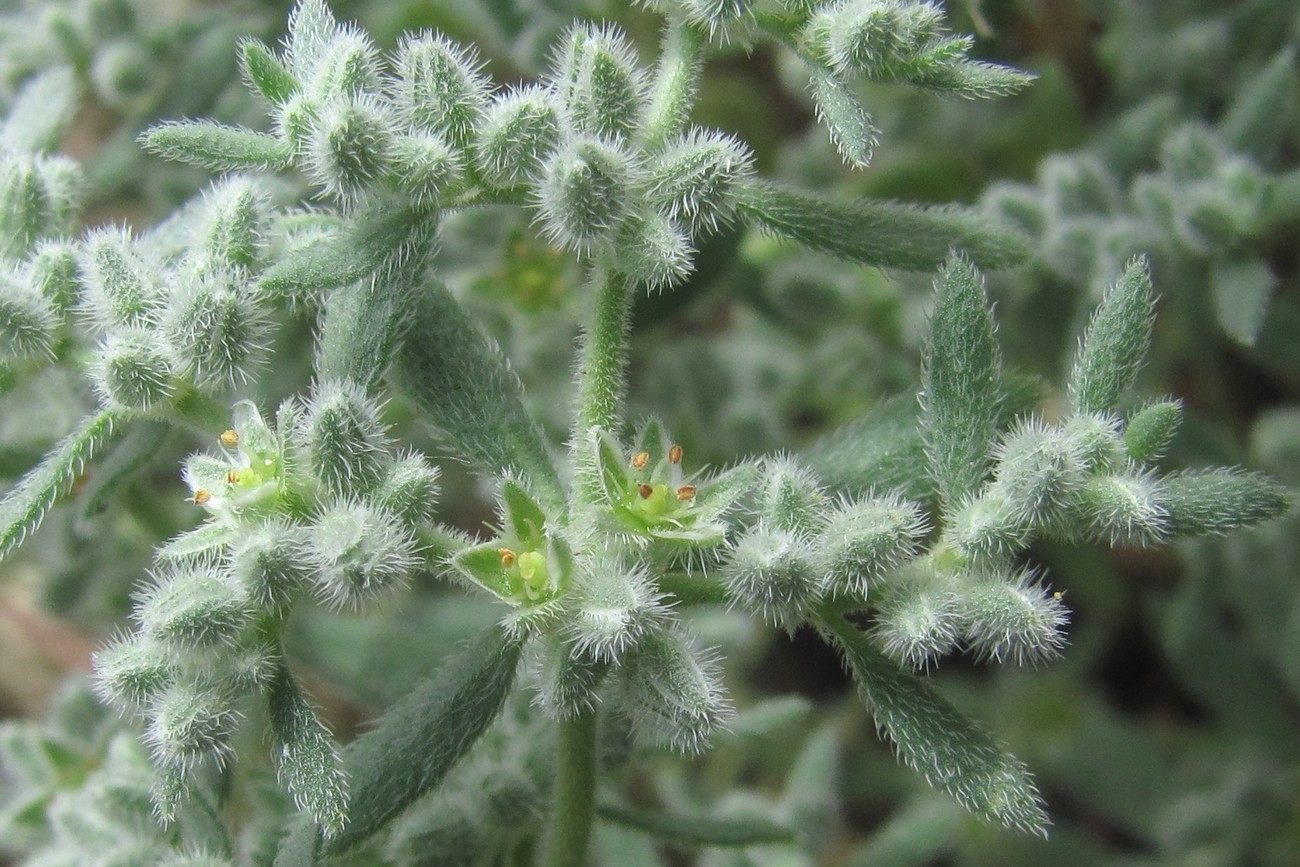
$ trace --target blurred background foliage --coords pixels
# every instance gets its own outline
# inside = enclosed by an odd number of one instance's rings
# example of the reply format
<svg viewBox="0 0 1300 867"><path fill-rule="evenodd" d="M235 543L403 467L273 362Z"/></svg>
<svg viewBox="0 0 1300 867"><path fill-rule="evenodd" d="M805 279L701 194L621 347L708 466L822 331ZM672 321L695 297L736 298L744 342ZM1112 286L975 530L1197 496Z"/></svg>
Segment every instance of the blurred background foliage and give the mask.
<svg viewBox="0 0 1300 867"><path fill-rule="evenodd" d="M1186 419L1165 465L1243 464L1300 487L1300 119L1297 78L1300 8L1288 0L950 0L954 30L981 34L973 55L1030 69L1039 79L1019 97L976 104L864 83L860 94L886 135L869 170L847 171L815 119L800 65L772 48L733 44L707 68L696 121L739 134L754 148L760 171L807 188L912 201L979 203L1021 225L1037 245L1032 263L989 278L1005 354L1049 419L1062 395L1063 370L1087 312L1132 253L1149 252L1160 303L1154 346L1137 391L1182 400ZM899 765L876 736L833 652L810 633L787 636L721 609L695 614L695 628L734 662L727 679L742 711L732 734L700 760L653 759L626 772L645 803L680 812L798 816L821 831L796 846L667 853L671 864L726 865L1287 865L1300 860L1300 521L1295 516L1230 539L1150 551L1039 544L1033 552L1074 613L1066 657L1044 670L999 670L952 658L933 673L948 698L989 725L1036 774L1056 824L1046 841L983 825ZM929 294L926 278L860 269L738 229L710 240L688 284L638 302L630 389L635 412L662 416L695 459L721 464L756 452L792 451L896 395L914 395ZM120 627L153 545L196 523L177 470L193 441L143 424L120 443L4 569L0 585L1 839L16 852L76 836L119 798L141 797L140 748L78 685L93 648ZM134 136L158 117L203 117L266 126L236 78L235 45L242 32L278 39L288 3L191 3L184 0L32 0L0 5L0 105L38 71L67 64L81 81L82 100L62 150L82 163L92 187L86 222L150 226L203 186L203 173L142 154ZM505 349L526 384L531 407L557 441L565 436L579 286L576 268L539 238L526 215L502 209L460 215L447 221L437 267ZM496 615L488 604L432 583L364 621L315 608L294 622L291 650L339 735L346 737ZM479 46L497 81L528 80L544 68L552 39L576 17L618 19L647 58L657 50L658 16L608 0L480 0L456 3L351 1L333 4L389 46L403 30L433 28ZM0 477L12 481L73 425L92 401L73 377L52 368L19 384L0 370ZM309 381L312 321L291 321L256 397L269 407ZM444 461L443 519L474 532L492 515L483 490L452 462ZM659 863L642 838L611 825L597 833L602 864ZM287 810L253 748L241 769L266 802L243 805L250 818ZM398 403L388 409L403 438L437 458L442 454ZM243 856L255 864L269 849L249 832Z"/></svg>

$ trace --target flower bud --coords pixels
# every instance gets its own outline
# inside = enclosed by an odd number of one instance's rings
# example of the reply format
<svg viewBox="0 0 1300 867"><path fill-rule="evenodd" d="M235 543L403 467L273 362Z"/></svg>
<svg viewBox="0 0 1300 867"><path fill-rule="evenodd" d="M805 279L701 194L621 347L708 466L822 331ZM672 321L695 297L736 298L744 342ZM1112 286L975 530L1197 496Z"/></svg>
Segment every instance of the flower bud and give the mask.
<svg viewBox="0 0 1300 867"><path fill-rule="evenodd" d="M547 160L538 188L538 206L546 234L558 245L577 251L586 251L596 242L610 237L632 208L633 191L637 184L637 171L630 157L622 150L606 142L590 138L576 138Z"/></svg>
<svg viewBox="0 0 1300 867"><path fill-rule="evenodd" d="M1039 527L1050 523L1074 491L1084 482L1085 470L1081 456L1072 446L1073 442L1056 430L1030 421L1020 425L1000 442L994 453L997 466L994 484L990 494L1005 499L1006 507L1022 516L1027 527Z"/></svg>
<svg viewBox="0 0 1300 867"><path fill-rule="evenodd" d="M628 718L638 738L654 744L666 745L679 752L691 754L701 752L714 734L725 728L734 714L720 681L717 663L710 654L695 651L683 636L669 632L656 632L645 639L626 659L620 670L620 712Z"/></svg>
<svg viewBox="0 0 1300 867"><path fill-rule="evenodd" d="M692 237L704 232L715 232L735 219L738 184L753 174L752 156L747 148L731 135L696 129L669 144L651 165L646 198L673 220L681 223Z"/></svg>
<svg viewBox="0 0 1300 867"><path fill-rule="evenodd" d="M538 175L543 163L559 146L562 135L562 125L553 94L539 87L530 87L494 99L488 108L479 129L476 152L479 171L487 182L498 187L513 187L531 180Z"/></svg>
<svg viewBox="0 0 1300 867"><path fill-rule="evenodd" d="M770 623L792 630L805 619L822 594L823 581L812 546L794 533L760 524L736 542L723 566L723 574L731 598L738 607L757 614Z"/></svg>
<svg viewBox="0 0 1300 867"><path fill-rule="evenodd" d="M263 234L267 231L268 220L267 203L259 189L247 178L226 179L204 195L203 214L197 238L208 258L217 269L252 268L258 263Z"/></svg>
<svg viewBox="0 0 1300 867"><path fill-rule="evenodd" d="M309 403L303 429L309 464L312 470L329 489L340 495L368 489L377 483L392 460L388 450L389 443L379 405L365 393L363 389L350 381L330 381L318 385Z"/></svg>
<svg viewBox="0 0 1300 867"><path fill-rule="evenodd" d="M1129 418L1123 434L1123 446L1131 459L1143 464L1153 463L1163 456L1181 420L1181 401L1168 400L1149 404L1135 413Z"/></svg>
<svg viewBox="0 0 1300 867"><path fill-rule="evenodd" d="M1135 472L1123 474L1097 475L1089 478L1077 495L1071 514L1091 530L1093 537L1105 540L1111 544L1147 545L1157 543L1168 535L1169 512L1159 480L1148 473Z"/></svg>
<svg viewBox="0 0 1300 867"><path fill-rule="evenodd" d="M611 553L580 566L577 572L565 630L577 653L602 661L613 663L652 630L663 625L668 620L668 612L648 573L641 569L628 569Z"/></svg>
<svg viewBox="0 0 1300 867"><path fill-rule="evenodd" d="M459 156L441 137L435 134L400 135L394 140L393 159L389 171L389 178L393 185L419 203L427 204L439 202L461 179L464 169Z"/></svg>
<svg viewBox="0 0 1300 867"><path fill-rule="evenodd" d="M950 517L944 536L949 544L971 561L977 561L1001 558L1021 550L1028 544L1030 529L1025 513L1008 499L992 489L988 489L984 494L965 503Z"/></svg>
<svg viewBox="0 0 1300 867"><path fill-rule="evenodd" d="M145 636L180 649L205 649L234 645L250 619L251 614L246 594L230 575L222 571L212 562L201 561L173 566L155 577L155 584L145 591L136 609L136 615Z"/></svg>
<svg viewBox="0 0 1300 867"><path fill-rule="evenodd" d="M213 759L221 766L234 755L232 739L240 717L227 699L214 687L198 683L179 683L170 688L153 708L153 714L145 738L157 762L170 768L188 771L206 759Z"/></svg>
<svg viewBox="0 0 1300 867"><path fill-rule="evenodd" d="M691 21L706 28L712 36L719 31L725 32L728 27L735 24L752 13L753 0L683 0L682 6L687 18Z"/></svg>
<svg viewBox="0 0 1300 867"><path fill-rule="evenodd" d="M821 526L827 503L815 473L788 457L770 458L763 468L759 507L759 517L772 528L785 531L809 533L814 532Z"/></svg>
<svg viewBox="0 0 1300 867"><path fill-rule="evenodd" d="M269 325L261 306L250 287L239 284L239 275L229 272L209 271L205 273L191 273L180 276L162 320L162 334L172 352L180 372L201 388L215 389L234 385L247 381L251 367L262 360L269 338Z"/></svg>
<svg viewBox="0 0 1300 867"><path fill-rule="evenodd" d="M155 697L172 684L176 672L168 650L139 636L117 637L108 646L94 653L93 662L96 675L96 690L103 697L123 709L138 710L147 706Z"/></svg>
<svg viewBox="0 0 1300 867"><path fill-rule="evenodd" d="M317 517L308 534L308 550L310 561L315 570L313 578L320 597L334 608L356 610L390 590L407 582L411 571L418 565L417 544L410 534L396 519L384 512L357 502L342 501L328 507Z"/></svg>
<svg viewBox="0 0 1300 867"><path fill-rule="evenodd" d="M457 45L443 37L428 34L406 40L399 46L395 63L397 76L393 84L393 99L402 121L415 129L440 134L455 148L464 148L469 144L486 106L491 83L481 72L482 64L472 49Z"/></svg>
<svg viewBox="0 0 1300 867"><path fill-rule="evenodd" d="M438 499L440 470L431 464L422 456L411 454L390 464L384 477L375 491L373 497L376 503L412 528L432 521Z"/></svg>
<svg viewBox="0 0 1300 867"><path fill-rule="evenodd" d="M1060 434L1066 439L1066 448L1078 456L1083 471L1088 474L1113 471L1122 468L1128 461L1121 438L1121 422L1117 417L1107 413L1080 413L1067 419L1060 427Z"/></svg>
<svg viewBox="0 0 1300 867"><path fill-rule="evenodd" d="M693 269L694 250L688 238L677 225L653 209L641 209L628 217L623 223L618 233L615 245L620 270L632 281L646 285L650 289L659 289L676 284L686 278Z"/></svg>
<svg viewBox="0 0 1300 867"><path fill-rule="evenodd" d="M339 27L320 47L312 65L311 77L304 90L321 103L352 98L379 91L380 82L378 52L366 34L352 27Z"/></svg>
<svg viewBox="0 0 1300 867"><path fill-rule="evenodd" d="M1025 573L1011 580L979 579L961 594L958 604L964 616L966 640L972 650L982 657L997 662L1009 659L1019 665L1034 664L1056 658L1065 640L1062 630L1068 619L1068 614L1058 595L1051 594L1035 582L1031 574Z"/></svg>
<svg viewBox="0 0 1300 867"><path fill-rule="evenodd" d="M395 147L396 131L392 120L376 100L362 97L325 105L312 127L306 148L307 174L330 195L344 202L353 201L392 169Z"/></svg>
<svg viewBox="0 0 1300 867"><path fill-rule="evenodd" d="M645 86L632 49L621 32L614 28L598 28L579 26L571 30L564 39L555 63L555 85L576 130L590 135L615 141L627 141L640 126L645 106Z"/></svg>
<svg viewBox="0 0 1300 867"><path fill-rule="evenodd" d="M125 231L101 230L90 234L83 243L81 254L81 276L83 281L85 308L95 326L104 329L126 326L150 327L155 325L162 311L163 297L159 282L160 267L146 260L139 246Z"/></svg>
<svg viewBox="0 0 1300 867"><path fill-rule="evenodd" d="M61 314L73 307L77 300L81 284L78 265L73 249L67 242L47 241L38 245L28 264L28 280L31 286L50 301L56 311Z"/></svg>
<svg viewBox="0 0 1300 867"><path fill-rule="evenodd" d="M947 584L936 576L925 575L918 573L908 576L896 586L891 587L878 609L870 635L882 651L895 660L912 668L923 669L956 647L963 623L956 596Z"/></svg>
<svg viewBox="0 0 1300 867"><path fill-rule="evenodd" d="M231 548L229 560L234 578L243 588L250 603L263 610L284 610L297 596L309 578L305 533L302 528L291 525L286 522L273 520L242 536Z"/></svg>
<svg viewBox="0 0 1300 867"><path fill-rule="evenodd" d="M0 362L13 361L39 356L49 359L53 357L53 347L59 323L51 302L31 287L18 274L0 273Z"/></svg>
<svg viewBox="0 0 1300 867"><path fill-rule="evenodd" d="M0 252L16 259L24 259L41 239L66 235L70 232L77 208L81 179L79 168L71 160L56 156L40 156L34 157L9 155L0 162Z"/></svg>
<svg viewBox="0 0 1300 867"><path fill-rule="evenodd" d="M97 391L106 405L145 412L170 399L174 390L172 362L155 336L141 329L129 328L112 332L97 352L91 365L90 372Z"/></svg>
<svg viewBox="0 0 1300 867"><path fill-rule="evenodd" d="M843 501L828 517L817 542L818 556L827 577L827 590L834 595L863 597L868 593L870 584L881 575L914 556L921 537L927 529L925 519L918 506L892 497L879 497L855 501Z"/></svg>
<svg viewBox="0 0 1300 867"><path fill-rule="evenodd" d="M832 7L821 14L818 31L826 36L825 48L831 65L843 76L862 75L870 78L881 79L892 77L896 70L907 64L943 32L944 14L940 6L928 2L900 3L889 0L857 0Z"/></svg>

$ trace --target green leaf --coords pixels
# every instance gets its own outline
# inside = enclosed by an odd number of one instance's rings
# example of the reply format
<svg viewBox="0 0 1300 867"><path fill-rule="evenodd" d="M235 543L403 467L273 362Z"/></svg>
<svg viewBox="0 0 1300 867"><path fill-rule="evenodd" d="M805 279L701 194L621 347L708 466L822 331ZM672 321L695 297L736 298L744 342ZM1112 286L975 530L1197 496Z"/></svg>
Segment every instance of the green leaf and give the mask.
<svg viewBox="0 0 1300 867"><path fill-rule="evenodd" d="M114 427L120 416L115 412L104 410L85 419L80 429L69 435L34 468L7 492L0 504L0 560L20 544L27 534L35 530L51 507L81 473L85 466L114 436Z"/></svg>
<svg viewBox="0 0 1300 867"><path fill-rule="evenodd" d="M1151 463L1163 456L1181 420L1182 406L1180 401L1166 400L1146 405L1132 415L1127 422L1123 435L1123 444L1129 456L1134 460L1143 464Z"/></svg>
<svg viewBox="0 0 1300 867"><path fill-rule="evenodd" d="M1221 327L1236 340L1248 346L1254 345L1267 313L1269 305L1277 285L1277 279L1266 262L1258 258L1213 260L1210 270L1211 292L1218 321Z"/></svg>
<svg viewBox="0 0 1300 867"><path fill-rule="evenodd" d="M812 91L818 117L826 124L832 141L843 159L855 168L865 168L869 163L879 139L879 131L874 125L870 116L856 95L845 83L828 71L821 69L813 69L811 80Z"/></svg>
<svg viewBox="0 0 1300 867"><path fill-rule="evenodd" d="M279 139L269 135L242 128L228 126L209 121L183 121L166 123L153 127L142 134L140 141L145 148L165 158L199 166L214 172L281 169L289 165L291 154L289 147Z"/></svg>
<svg viewBox="0 0 1300 867"><path fill-rule="evenodd" d="M840 617L832 617L824 621L844 651L864 700L882 732L890 738L903 762L923 775L932 786L941 787L970 811L1014 829L1045 835L1048 818L1032 780L1022 763L996 745L985 731L950 705L925 679L901 670L872 646L865 635Z"/></svg>
<svg viewBox="0 0 1300 867"><path fill-rule="evenodd" d="M985 269L1007 268L1026 259L1031 251L1024 236L980 211L955 207L926 207L869 199L846 201L795 191L762 181L752 181L737 185L738 205L742 213L765 229L816 250L862 264L916 270L929 270L946 259L953 247L960 250Z"/></svg>
<svg viewBox="0 0 1300 867"><path fill-rule="evenodd" d="M1262 69L1242 87L1237 88L1231 105L1219 123L1220 136L1228 150L1260 157L1270 157L1285 134L1295 113L1296 97L1296 45L1288 44Z"/></svg>
<svg viewBox="0 0 1300 867"><path fill-rule="evenodd" d="M155 558L160 561L177 561L206 554L230 544L241 535L241 528L232 524L210 521L177 536L167 542L155 551Z"/></svg>
<svg viewBox="0 0 1300 867"><path fill-rule="evenodd" d="M833 491L856 494L872 491L896 491L906 498L921 501L929 500L936 490L930 477L919 420L919 406L914 396L897 396L885 400L857 419L815 440L800 453L800 461L814 471L826 486Z"/></svg>
<svg viewBox="0 0 1300 867"><path fill-rule="evenodd" d="M1173 473L1161 479L1163 502L1167 510L1169 533L1173 536L1197 536L1219 534L1261 523L1286 513L1291 508L1291 495L1281 486L1260 474L1228 468Z"/></svg>
<svg viewBox="0 0 1300 867"><path fill-rule="evenodd" d="M540 429L521 403L521 384L498 348L488 341L468 313L442 284L428 280L412 306L410 334L395 354L393 375L397 383L421 413L446 435L452 446L481 470L496 477L522 474L544 502L558 507L564 500L562 486Z"/></svg>
<svg viewBox="0 0 1300 867"><path fill-rule="evenodd" d="M123 485L135 479L142 470L163 452L174 430L169 424L152 421L142 421L130 427L116 448L109 452L99 464L81 493L82 500L81 515L86 518L93 518L107 509L113 496Z"/></svg>
<svg viewBox="0 0 1300 867"><path fill-rule="evenodd" d="M978 491L988 471L989 445L995 438L1002 394L999 350L995 336L995 327L979 273L965 260L954 257L943 266L935 283L939 298L931 321L924 368L922 422L931 475L936 482L945 511L950 513L964 500Z"/></svg>
<svg viewBox="0 0 1300 867"><path fill-rule="evenodd" d="M46 70L28 81L22 88L10 106L7 117L0 131L0 146L18 153L42 153L56 149L77 107L78 87L74 71L69 67L60 66Z"/></svg>
<svg viewBox="0 0 1300 867"><path fill-rule="evenodd" d="M547 522L545 513L523 486L511 479L507 479L502 482L501 499L506 525L505 529L511 532L520 540L536 546L541 544L544 538L543 529Z"/></svg>
<svg viewBox="0 0 1300 867"><path fill-rule="evenodd" d="M1122 276L1105 294L1089 325L1074 365L1070 386L1071 403L1077 413L1105 413L1113 410L1124 392L1131 387L1149 344L1154 319L1152 287L1146 261L1140 257L1129 262Z"/></svg>
<svg viewBox="0 0 1300 867"><path fill-rule="evenodd" d="M348 806L348 823L340 834L326 841L325 850L331 853L339 853L370 837L415 800L435 789L452 766L467 752L498 715L514 683L523 642L509 636L501 626L494 626L482 634L383 715L375 728L359 737L347 752L346 763L352 791Z"/></svg>
<svg viewBox="0 0 1300 867"><path fill-rule="evenodd" d="M678 845L693 847L733 848L794 842L795 836L793 830L772 820L759 816L703 816L695 814L663 814L629 809L606 804L597 806L597 814L601 819L638 830Z"/></svg>
<svg viewBox="0 0 1300 867"><path fill-rule="evenodd" d="M300 808L309 812L328 838L336 835L347 822L346 783L329 731L319 718L297 680L282 661L277 667L267 692L274 755L278 774Z"/></svg>
<svg viewBox="0 0 1300 867"><path fill-rule="evenodd" d="M515 594L510 586L503 565L498 543L490 542L461 549L452 558L453 565L460 569L467 578L485 589L503 599L510 599Z"/></svg>
<svg viewBox="0 0 1300 867"><path fill-rule="evenodd" d="M956 63L940 65L908 79L907 83L924 88L952 93L965 98L986 98L1011 95L1027 87L1036 76L1008 66L977 61L963 61Z"/></svg>
<svg viewBox="0 0 1300 867"><path fill-rule="evenodd" d="M299 88L299 82L267 46L259 40L250 37L243 40L239 46L239 53L241 68L248 83L273 105L279 105L288 101Z"/></svg>
<svg viewBox="0 0 1300 867"><path fill-rule="evenodd" d="M352 380L370 391L388 366L395 349L411 322L411 308L425 277L437 224L423 209L413 207L393 209L383 204L357 217L354 230L342 243L357 260L368 264L365 277L341 287L328 296L315 364L319 381Z"/></svg>

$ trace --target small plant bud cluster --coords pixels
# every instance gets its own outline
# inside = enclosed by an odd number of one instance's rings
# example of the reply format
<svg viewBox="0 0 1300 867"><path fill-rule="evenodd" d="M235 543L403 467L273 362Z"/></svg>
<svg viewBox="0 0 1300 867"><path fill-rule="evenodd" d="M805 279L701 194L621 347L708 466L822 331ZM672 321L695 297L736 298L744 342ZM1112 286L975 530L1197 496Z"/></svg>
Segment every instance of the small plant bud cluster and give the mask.
<svg viewBox="0 0 1300 867"><path fill-rule="evenodd" d="M289 400L281 407L273 430L249 401L235 405L233 426L218 437L219 452L191 455L183 472L194 502L214 519L174 539L158 552L158 569L136 602L137 632L120 638L95 657L101 693L119 707L143 713L148 720L147 740L158 766L175 777L175 790L158 794L159 809L168 813L184 798L196 767L208 763L223 764L233 756L232 742L248 695L269 699L297 688L284 672L280 634L291 607L309 590L331 607L355 611L405 584L421 562L417 532L427 526L437 491L437 470L417 456L392 454L377 404L351 383L323 383L304 404ZM296 700L289 705L314 720L309 704ZM311 805L310 796L294 792Z"/></svg>
<svg viewBox="0 0 1300 867"><path fill-rule="evenodd" d="M915 558L928 527L919 506L892 496L869 496L855 499L826 496L815 474L789 457L766 461L761 471L755 523L733 542L721 567L733 604L789 631L814 618L819 608L837 599L860 605L873 594L875 583Z"/></svg>

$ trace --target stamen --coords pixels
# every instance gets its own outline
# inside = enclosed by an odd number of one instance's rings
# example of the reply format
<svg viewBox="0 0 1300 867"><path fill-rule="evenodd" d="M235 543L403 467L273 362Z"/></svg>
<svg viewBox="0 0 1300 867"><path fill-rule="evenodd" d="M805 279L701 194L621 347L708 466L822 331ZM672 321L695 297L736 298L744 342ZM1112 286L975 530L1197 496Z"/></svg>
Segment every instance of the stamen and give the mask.
<svg viewBox="0 0 1300 867"><path fill-rule="evenodd" d="M228 429L219 435L219 440L222 445L228 448L233 448L237 446L240 440L238 433L232 429Z"/></svg>
<svg viewBox="0 0 1300 867"><path fill-rule="evenodd" d="M643 451L634 455L631 460L631 466L635 469L640 470L645 469L649 462L649 453Z"/></svg>
<svg viewBox="0 0 1300 867"><path fill-rule="evenodd" d="M670 464L676 465L681 463L684 453L683 447L677 444L673 444L668 451L668 459Z"/></svg>
<svg viewBox="0 0 1300 867"><path fill-rule="evenodd" d="M203 505L210 501L212 496L211 492L205 489L197 489L193 494L190 501L196 505Z"/></svg>
<svg viewBox="0 0 1300 867"><path fill-rule="evenodd" d="M651 497L654 491L653 487L651 485L644 483L638 484L638 493L643 499L647 499Z"/></svg>
<svg viewBox="0 0 1300 867"><path fill-rule="evenodd" d="M504 547L497 550L498 551L503 569L509 569L515 564L517 556L513 550Z"/></svg>
<svg viewBox="0 0 1300 867"><path fill-rule="evenodd" d="M679 501L686 502L694 499L696 495L697 489L695 485L683 485L677 489L676 496Z"/></svg>

